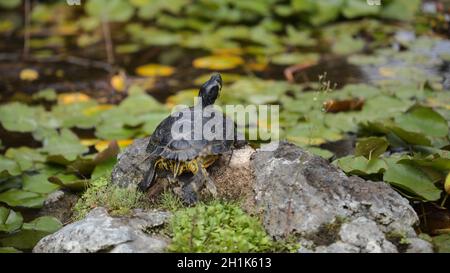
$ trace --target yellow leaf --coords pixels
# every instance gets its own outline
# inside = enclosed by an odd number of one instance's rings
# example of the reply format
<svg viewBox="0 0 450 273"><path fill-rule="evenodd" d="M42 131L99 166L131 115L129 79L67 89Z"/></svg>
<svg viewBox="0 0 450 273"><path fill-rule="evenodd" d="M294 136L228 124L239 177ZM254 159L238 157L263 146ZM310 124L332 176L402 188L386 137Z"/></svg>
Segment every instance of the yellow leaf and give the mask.
<svg viewBox="0 0 450 273"><path fill-rule="evenodd" d="M202 69L221 70L226 70L235 68L240 65L244 63L244 61L241 57L233 55L212 55L210 56L209 56L198 58L193 61L193 66L196 68Z"/></svg>
<svg viewBox="0 0 450 273"><path fill-rule="evenodd" d="M99 142L99 140L97 139L81 139L80 142L83 146L88 146L86 147L92 146Z"/></svg>
<svg viewBox="0 0 450 273"><path fill-rule="evenodd" d="M242 76L238 74L230 73L221 73L222 80L224 84L232 83L242 78ZM208 81L212 74L208 73L198 77L194 80L194 84L199 85L199 86ZM197 91L199 90L197 89L196 89Z"/></svg>
<svg viewBox="0 0 450 273"><path fill-rule="evenodd" d="M117 75L115 75L111 77L110 85L117 91L120 92L122 92L126 90L126 78L124 74L125 73L120 73Z"/></svg>
<svg viewBox="0 0 450 273"><path fill-rule="evenodd" d="M99 105L87 108L83 110L83 114L87 116L92 116L99 112L105 111L110 109L114 107L114 105L108 104L102 104L100 105Z"/></svg>
<svg viewBox="0 0 450 273"><path fill-rule="evenodd" d="M218 49L214 49L213 52L216 55L241 55L245 52L241 49L243 48L216 48Z"/></svg>
<svg viewBox="0 0 450 273"><path fill-rule="evenodd" d="M20 79L22 80L29 81L33 81L38 79L39 78L39 74L36 70L32 69L23 69L20 73Z"/></svg>
<svg viewBox="0 0 450 273"><path fill-rule="evenodd" d="M132 144L133 142L133 140L131 139L123 139L125 140L120 140L119 139L118 144L120 148L124 148Z"/></svg>
<svg viewBox="0 0 450 273"><path fill-rule="evenodd" d="M79 102L83 102L91 100L91 98L83 93L75 92L76 93L71 93L59 94L58 97L58 104L65 104L65 105Z"/></svg>
<svg viewBox="0 0 450 273"><path fill-rule="evenodd" d="M268 64L267 62L251 62L246 65L246 67L253 71L257 71L258 72L263 71L267 68Z"/></svg>
<svg viewBox="0 0 450 273"><path fill-rule="evenodd" d="M136 74L140 75L141 76L151 77L158 76L169 76L173 74L175 70L174 67L157 64L148 64L146 65L140 66L136 68Z"/></svg>
<svg viewBox="0 0 450 273"><path fill-rule="evenodd" d="M102 140L98 140L96 144L95 145L96 150L99 152L101 152L108 148L110 141ZM125 140L121 140L117 141L118 144L120 148L124 148L132 144L134 140L130 139L123 139Z"/></svg>

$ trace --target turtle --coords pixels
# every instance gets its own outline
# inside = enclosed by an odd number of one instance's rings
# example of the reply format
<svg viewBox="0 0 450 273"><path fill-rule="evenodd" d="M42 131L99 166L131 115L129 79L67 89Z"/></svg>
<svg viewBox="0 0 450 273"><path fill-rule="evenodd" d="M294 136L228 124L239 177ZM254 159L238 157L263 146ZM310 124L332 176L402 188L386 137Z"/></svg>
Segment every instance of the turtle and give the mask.
<svg viewBox="0 0 450 273"><path fill-rule="evenodd" d="M213 196L217 196L217 189L206 169L211 165L222 155L244 146L246 142L242 135L238 133L236 124L219 110L214 108L214 104L219 95L222 88L222 79L220 73L214 73L200 88L197 98L197 102L192 106L171 114L160 123L150 137L146 149L150 164L148 169L145 173L143 179L138 185L141 190L145 192L151 187L158 177L167 178L171 183L187 173L188 177L183 183L180 178L178 181L181 185L181 196L184 202L192 204L198 201L198 194L204 186ZM204 130L205 127L210 128L209 132Z"/></svg>

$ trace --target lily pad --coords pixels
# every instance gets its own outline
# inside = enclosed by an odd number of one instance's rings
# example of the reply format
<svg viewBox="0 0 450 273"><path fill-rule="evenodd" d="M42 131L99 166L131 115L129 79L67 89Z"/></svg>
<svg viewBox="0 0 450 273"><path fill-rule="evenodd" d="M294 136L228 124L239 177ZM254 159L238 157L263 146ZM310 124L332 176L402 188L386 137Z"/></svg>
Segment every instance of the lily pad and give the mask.
<svg viewBox="0 0 450 273"><path fill-rule="evenodd" d="M363 156L370 160L372 158L377 158L384 153L387 149L389 145L388 141L383 137L369 137L367 138L361 139L357 142L355 150L355 155L358 156Z"/></svg>
<svg viewBox="0 0 450 273"><path fill-rule="evenodd" d="M359 175L363 176L381 173L388 168L384 160L376 158L373 158L369 160L363 156L346 156L335 161L334 163L338 166L345 172L349 174Z"/></svg>
<svg viewBox="0 0 450 273"><path fill-rule="evenodd" d="M4 207L0 207L0 232L5 232L9 233L17 230L21 227L23 222L23 218L21 214L10 209Z"/></svg>
<svg viewBox="0 0 450 273"><path fill-rule="evenodd" d="M56 134L44 139L43 144L43 151L47 153L49 157L61 157L66 160L70 162L75 160L79 156L80 156L88 151L87 147L83 146L78 138L71 130L67 129L62 129L60 133Z"/></svg>
<svg viewBox="0 0 450 273"><path fill-rule="evenodd" d="M50 88L46 89L44 89L40 91L33 95L33 99L37 100L54 101L57 99L57 95L55 90Z"/></svg>
<svg viewBox="0 0 450 273"><path fill-rule="evenodd" d="M60 229L62 225L60 221L53 217L48 216L44 216L36 219L28 223L24 223L20 231L10 236L0 239L0 245L5 246L13 247L18 249L27 250L31 249L37 244L39 240L46 236L55 232Z"/></svg>
<svg viewBox="0 0 450 273"><path fill-rule="evenodd" d="M0 178L4 178L5 177L19 175L21 172L19 164L15 161L7 158L1 155L0 156Z"/></svg>
<svg viewBox="0 0 450 273"><path fill-rule="evenodd" d="M60 187L56 185L48 182L49 173L43 172L43 173L35 174L34 175L30 174L25 174L23 177L23 185L22 189L26 191L44 194L47 194L53 192L59 188Z"/></svg>
<svg viewBox="0 0 450 273"><path fill-rule="evenodd" d="M429 177L423 172L417 168L413 166L396 162L392 160L387 161L388 168L384 174L383 180L406 191L407 193L416 195L427 201L435 201L439 199L442 191L434 185Z"/></svg>
<svg viewBox="0 0 450 273"><path fill-rule="evenodd" d="M17 102L10 103L0 106L0 121L5 129L9 131L20 132L32 132L38 127L38 123L36 119L36 113L38 108L30 107L21 103ZM17 114L20 113L20 115Z"/></svg>
<svg viewBox="0 0 450 273"><path fill-rule="evenodd" d="M106 21L123 22L129 20L132 16L134 12L134 8L128 1L114 0L91 0L86 3L85 7L86 11L89 15L94 16Z"/></svg>
<svg viewBox="0 0 450 273"><path fill-rule="evenodd" d="M76 191L81 191L86 189L89 184L89 180L85 179L80 179L76 176L71 174L60 174L56 176L52 176L48 178L48 181L56 185L58 185L64 188L65 188Z"/></svg>
<svg viewBox="0 0 450 273"><path fill-rule="evenodd" d="M429 136L440 137L444 137L448 135L449 131L448 124L447 120L438 113L432 109L427 107L419 106L414 106L403 115L397 116L394 121L401 127L406 130L423 134Z"/></svg>
<svg viewBox="0 0 450 273"><path fill-rule="evenodd" d="M23 252L19 250L12 247L0 247L0 253L21 253Z"/></svg>
<svg viewBox="0 0 450 273"><path fill-rule="evenodd" d="M226 70L235 68L239 66L244 63L244 61L240 56L230 55L212 55L210 56L209 56L198 58L193 61L193 66L196 68L200 69L221 70Z"/></svg>
<svg viewBox="0 0 450 273"><path fill-rule="evenodd" d="M45 200L45 196L41 194L36 193L22 190L18 189L12 189L7 191L0 194L0 202L4 202L10 206L16 207L15 206L31 208L41 208Z"/></svg>
<svg viewBox="0 0 450 273"><path fill-rule="evenodd" d="M436 236L432 238L433 245L434 245L438 253L450 253L450 234L441 234L443 235Z"/></svg>
<svg viewBox="0 0 450 273"><path fill-rule="evenodd" d="M27 147L22 147L18 148L10 148L6 151L5 155L6 157L16 161L20 167L21 171L24 171L32 169L35 167L36 163L43 163L46 161L46 157L40 153L40 151L36 149L34 149Z"/></svg>
<svg viewBox="0 0 450 273"><path fill-rule="evenodd" d="M173 67L159 64L149 64L141 66L140 66L136 68L136 74L140 76L152 77L159 76L169 76L173 74L175 70Z"/></svg>

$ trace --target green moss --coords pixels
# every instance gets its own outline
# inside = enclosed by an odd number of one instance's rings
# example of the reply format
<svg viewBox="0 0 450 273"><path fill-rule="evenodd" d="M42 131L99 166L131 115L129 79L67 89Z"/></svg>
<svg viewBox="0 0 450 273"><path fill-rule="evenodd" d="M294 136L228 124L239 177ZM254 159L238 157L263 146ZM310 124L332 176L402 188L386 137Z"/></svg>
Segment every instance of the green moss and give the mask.
<svg viewBox="0 0 450 273"><path fill-rule="evenodd" d="M229 203L222 203L215 201L209 204L200 204L195 207L182 209L175 213L169 226L169 229L172 236L172 242L168 249L173 252L262 252L271 251L273 244L272 240L267 234L257 218L247 215L238 205Z"/></svg>
<svg viewBox="0 0 450 273"><path fill-rule="evenodd" d="M182 200L176 195L172 192L167 190L168 191L164 191L158 199L156 206L159 209L165 210L172 211L172 212L180 209L184 207Z"/></svg>
<svg viewBox="0 0 450 273"><path fill-rule="evenodd" d="M110 184L109 178L104 177L100 177L93 180L87 190L83 194L74 207L74 220L78 220L84 218L89 211L96 207L105 207L112 216L122 216L130 214L132 209L147 207L143 193L134 188L122 188L118 186Z"/></svg>

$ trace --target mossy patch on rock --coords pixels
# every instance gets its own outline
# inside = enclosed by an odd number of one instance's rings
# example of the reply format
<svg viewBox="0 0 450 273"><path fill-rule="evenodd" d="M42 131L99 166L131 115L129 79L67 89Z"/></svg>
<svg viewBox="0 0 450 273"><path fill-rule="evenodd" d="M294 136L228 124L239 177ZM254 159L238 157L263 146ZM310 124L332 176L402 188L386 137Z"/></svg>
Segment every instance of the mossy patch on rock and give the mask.
<svg viewBox="0 0 450 273"><path fill-rule="evenodd" d="M73 216L74 220L78 220L84 218L91 209L98 207L105 207L111 216L122 216L130 214L134 208L144 208L149 206L148 202L145 201L144 194L133 187L124 188L110 183L109 179L105 177L101 177L92 181L92 182L73 208L74 212Z"/></svg>

